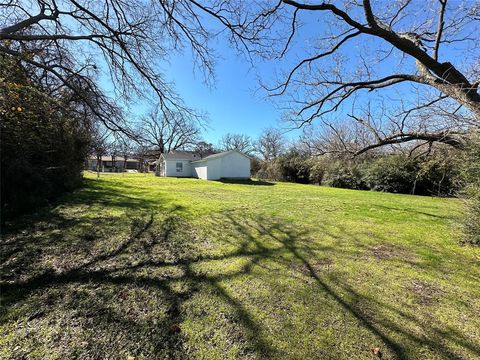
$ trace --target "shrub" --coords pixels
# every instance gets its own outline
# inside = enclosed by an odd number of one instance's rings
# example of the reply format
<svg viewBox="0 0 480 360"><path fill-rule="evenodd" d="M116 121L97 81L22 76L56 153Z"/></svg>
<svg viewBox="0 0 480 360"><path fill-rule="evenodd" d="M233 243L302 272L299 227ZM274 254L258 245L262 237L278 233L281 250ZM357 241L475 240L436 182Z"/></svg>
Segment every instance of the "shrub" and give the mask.
<svg viewBox="0 0 480 360"><path fill-rule="evenodd" d="M419 161L417 165L417 180L415 194L442 196L451 196L455 194L459 188L456 180L459 174L459 166L458 151L444 147L434 153L433 155Z"/></svg>
<svg viewBox="0 0 480 360"><path fill-rule="evenodd" d="M378 158L368 165L365 171L364 179L368 187L373 190L400 193L411 193L414 188L417 177L417 164L412 160L402 155L391 155L389 156L383 156Z"/></svg>
<svg viewBox="0 0 480 360"><path fill-rule="evenodd" d="M345 162L335 161L326 166L323 178L322 184L329 186L342 188L355 189L366 189L366 186L363 180L363 176L359 166L349 162Z"/></svg>
<svg viewBox="0 0 480 360"><path fill-rule="evenodd" d="M260 168L257 172L255 176L259 179L265 180L282 181L284 180L282 174L282 173L278 165L275 161L269 162L264 162L262 163Z"/></svg>
<svg viewBox="0 0 480 360"><path fill-rule="evenodd" d="M471 138L461 159L461 165L462 164L460 176L461 181L464 187L462 193L466 201L466 208L467 216L463 217L463 226L464 242L471 244L480 245L480 136L476 135Z"/></svg>
<svg viewBox="0 0 480 360"><path fill-rule="evenodd" d="M89 136L70 109L69 104L59 97L54 99L37 83L33 82L19 65L4 57L0 57L0 96L3 100L0 105L1 123L1 199L2 221L7 217L31 210L66 191L72 189L80 183L83 165L86 155Z"/></svg>
<svg viewBox="0 0 480 360"><path fill-rule="evenodd" d="M309 183L310 169L310 159L306 156L296 151L292 150L279 157L275 160L281 174L282 180L287 181L301 183Z"/></svg>
<svg viewBox="0 0 480 360"><path fill-rule="evenodd" d="M326 171L326 161L322 159L312 159L310 163L311 165L310 167L309 182L313 184L321 185L324 181L324 179Z"/></svg>

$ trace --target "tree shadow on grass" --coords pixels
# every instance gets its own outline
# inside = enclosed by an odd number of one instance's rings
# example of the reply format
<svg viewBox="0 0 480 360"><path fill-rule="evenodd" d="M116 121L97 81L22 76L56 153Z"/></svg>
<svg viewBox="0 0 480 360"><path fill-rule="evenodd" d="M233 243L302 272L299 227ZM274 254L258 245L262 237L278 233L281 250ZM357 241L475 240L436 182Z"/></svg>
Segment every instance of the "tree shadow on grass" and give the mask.
<svg viewBox="0 0 480 360"><path fill-rule="evenodd" d="M276 184L275 183L257 179L239 179L227 178L223 178L219 180L216 180L221 183L228 184L251 185L254 186L273 186Z"/></svg>
<svg viewBox="0 0 480 360"><path fill-rule="evenodd" d="M17 323L16 337L24 345L10 350L11 359L26 356L33 351L53 351L59 357L67 358L79 355L92 358L139 356L162 358L185 358L193 356L198 349L188 341L188 336L182 327L185 321L203 321L192 316L192 307L201 296L220 302L228 314L226 322L202 324L211 331L217 331L224 347L210 344L239 357L287 358L288 354L276 347L265 323L251 309L259 306L248 299L257 294L242 294L240 289L232 290L231 282L246 278L260 282L269 289L276 288L275 276L292 276L296 281L291 285L297 290L314 285L318 294L325 294L332 304L380 342L386 355L400 359L410 357L416 346L427 346L442 358L455 359L462 357L445 344L445 339L480 356L480 348L455 328L441 329L433 324L429 325L424 334L413 333L405 324L417 327L425 326L418 318L402 308L362 294L340 276L334 276L319 265L318 254L326 258L333 255L356 256L341 246L326 245L314 240L308 230L302 230L281 219L264 216L246 217L242 212L228 211L217 214L209 225L208 237L185 220L181 207L169 207L160 213L151 212L127 213L124 218L99 218L93 227L99 230L105 227L104 236L71 242L73 238L62 232L62 226L81 229L86 219L64 219L58 214L46 218L52 223L44 229L43 241L34 241L27 228L19 230L6 242L10 245L21 243L16 252L6 251L1 259L2 283L2 309L1 324ZM361 244L354 234L343 229L337 238ZM126 229L110 234L120 220L126 223ZM133 201L126 206L138 206L140 211L149 205ZM44 333L43 344L29 335ZM331 355L344 356L340 350L329 349ZM328 235L330 230L319 223L319 230ZM55 266L56 262L63 264L64 257L68 259L66 266ZM82 244L86 241L91 251L86 251ZM52 334L59 331L64 334L59 337ZM395 318L389 318L386 313L395 314Z"/></svg>

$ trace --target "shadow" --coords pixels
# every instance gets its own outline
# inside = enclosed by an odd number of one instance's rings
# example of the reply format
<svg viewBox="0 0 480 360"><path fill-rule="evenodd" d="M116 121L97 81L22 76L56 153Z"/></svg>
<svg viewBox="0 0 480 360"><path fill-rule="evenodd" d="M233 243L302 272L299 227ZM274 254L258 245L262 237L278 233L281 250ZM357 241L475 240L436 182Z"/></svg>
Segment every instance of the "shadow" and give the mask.
<svg viewBox="0 0 480 360"><path fill-rule="evenodd" d="M223 178L215 181L220 182L226 184L235 184L244 185L263 186L272 186L276 184L274 183L257 179L237 179L227 178Z"/></svg>
<svg viewBox="0 0 480 360"><path fill-rule="evenodd" d="M428 212L422 211L412 208L397 208L395 207L376 204L375 206L376 208L385 209L389 211L394 211L401 212L414 215L422 215L428 217L439 219L452 220L452 215L446 216L434 214Z"/></svg>
<svg viewBox="0 0 480 360"><path fill-rule="evenodd" d="M480 356L480 346L453 325L445 327L435 321L425 322L433 308L418 306L414 308L403 300L403 289L394 300L365 291L375 284L374 273L363 279L347 271L343 264L380 262L401 266L401 257L380 252L370 254L370 245L364 243L363 234L339 226L333 227L318 223L315 232L281 218L232 210L212 214L200 228L186 218L182 207L168 204L168 199L154 205L130 195L119 195L106 185L97 183L83 193L75 194L68 203L85 206L103 204L130 210L121 215L89 216L55 210L25 219L13 225L2 243L0 270L2 274L0 324L18 327L4 343L6 358L21 358L34 351L38 354L53 352L61 357L122 358L129 356L178 359L195 357L208 349L210 357L253 358L285 358L315 356L322 358L368 358L373 345L381 347L385 358L405 359L419 356L419 349L427 349L438 358L451 359ZM341 346L355 344L357 353L349 353ZM329 242L319 241L319 235L331 238ZM322 335L334 332L333 341ZM18 338L27 332L35 336ZM22 347L10 345L21 340ZM373 238L378 243L385 239ZM407 266L417 266L413 261Z"/></svg>

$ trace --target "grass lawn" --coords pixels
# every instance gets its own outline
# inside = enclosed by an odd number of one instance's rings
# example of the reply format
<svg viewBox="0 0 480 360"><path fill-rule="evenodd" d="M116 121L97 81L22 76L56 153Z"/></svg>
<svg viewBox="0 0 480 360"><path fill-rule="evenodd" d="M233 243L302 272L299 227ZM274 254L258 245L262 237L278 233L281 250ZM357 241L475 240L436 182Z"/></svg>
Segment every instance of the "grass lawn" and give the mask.
<svg viewBox="0 0 480 360"><path fill-rule="evenodd" d="M210 359L373 359L372 349L379 348L383 359L480 359L480 249L459 246L456 223L461 214L461 203L456 200L348 190L284 183L235 183L154 177L137 174L102 175L98 181L92 173L86 173L85 187L62 198L58 205L21 218L10 224L3 235L0 262L1 276L0 359L176 359L187 358Z"/></svg>

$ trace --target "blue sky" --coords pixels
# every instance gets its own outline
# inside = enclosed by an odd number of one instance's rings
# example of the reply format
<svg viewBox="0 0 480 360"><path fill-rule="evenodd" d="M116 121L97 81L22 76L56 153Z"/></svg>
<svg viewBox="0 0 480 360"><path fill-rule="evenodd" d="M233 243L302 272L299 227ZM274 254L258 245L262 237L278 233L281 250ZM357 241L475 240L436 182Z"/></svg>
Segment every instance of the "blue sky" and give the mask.
<svg viewBox="0 0 480 360"><path fill-rule="evenodd" d="M207 141L215 143L226 133L240 133L255 137L265 128L279 126L280 113L272 102L266 96L265 92L259 88L257 77L258 70L252 68L250 64L240 57L226 44L222 44L220 48L223 58L218 60L215 70L216 80L210 85L205 84L204 77L197 69L195 72L192 65L193 61L187 52L182 56L175 56L165 70L167 74L175 83L175 88L188 106L208 113L208 128L203 132Z"/></svg>
<svg viewBox="0 0 480 360"><path fill-rule="evenodd" d="M318 41L317 37L323 30L325 17L303 11L299 17L303 24L302 28L298 30L293 47L286 58L276 61L255 61L255 69L246 59L230 46L226 40L219 35L212 45L218 58L215 70L216 80L208 86L201 71L193 66L194 61L188 48L181 54L173 53L168 60L159 65L163 74L175 84L175 89L188 106L208 114L208 127L204 130L203 139L216 144L225 133L241 133L256 138L263 129L270 127L287 128L287 124L281 122L282 111L278 109L279 99L269 99L265 91L260 89L258 78L272 80L279 69L290 69L301 59L309 55L305 51ZM353 41L341 50L346 59L347 68L354 68L358 59L358 52L372 53L377 49L387 50L390 48L383 41L364 35L357 41ZM387 106L392 106L401 99L414 101L415 94L411 92L411 85L403 84L388 89L384 89L380 92L387 97ZM398 54L375 66L375 77L381 77L400 71L398 67L402 57ZM353 99L346 102L332 117L337 117L341 120L354 107L373 98L376 102L376 92L370 93L364 92L359 94L354 104ZM448 47L443 47L440 52L443 61L448 60L460 66L461 59L458 55L463 51L458 43ZM148 111L148 106L138 105L132 109L137 118ZM414 72L414 64L411 59L407 59L402 72ZM294 139L300 131L295 131L285 134Z"/></svg>

